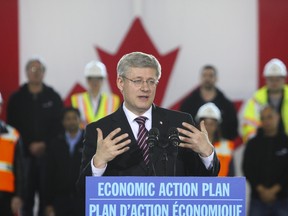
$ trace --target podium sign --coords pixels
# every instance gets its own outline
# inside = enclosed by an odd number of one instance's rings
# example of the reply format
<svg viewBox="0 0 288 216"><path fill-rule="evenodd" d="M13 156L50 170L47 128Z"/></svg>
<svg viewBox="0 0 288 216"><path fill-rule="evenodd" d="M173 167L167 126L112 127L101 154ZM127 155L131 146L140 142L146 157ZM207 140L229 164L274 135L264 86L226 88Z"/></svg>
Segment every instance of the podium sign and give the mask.
<svg viewBox="0 0 288 216"><path fill-rule="evenodd" d="M246 183L244 177L86 177L86 216L179 216L244 216L246 211L245 204Z"/></svg>

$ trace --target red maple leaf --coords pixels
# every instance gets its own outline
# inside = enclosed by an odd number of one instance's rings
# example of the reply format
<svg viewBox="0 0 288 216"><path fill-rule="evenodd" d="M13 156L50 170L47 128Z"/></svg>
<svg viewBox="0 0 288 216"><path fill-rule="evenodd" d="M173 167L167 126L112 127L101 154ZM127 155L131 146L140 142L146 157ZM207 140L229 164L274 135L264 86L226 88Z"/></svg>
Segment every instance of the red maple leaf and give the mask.
<svg viewBox="0 0 288 216"><path fill-rule="evenodd" d="M116 70L117 64L121 57L126 54L131 52L138 51L148 53L153 55L157 58L161 65L162 69L162 75L159 83L157 89L157 93L155 98L154 103L158 105L161 105L163 99L166 91L167 86L177 55L179 49L178 48L164 55L160 54L146 32L139 18L136 18L133 22L129 31L128 32L116 54L111 54L98 47L96 49L102 62L106 65L108 73L109 84L111 89L113 93L118 94L122 99L122 96L118 89L116 84L117 74ZM72 94L80 92L85 91L85 88L78 83L76 83L65 99L64 102L66 106L69 106L71 103L70 99Z"/></svg>
<svg viewBox="0 0 288 216"><path fill-rule="evenodd" d="M116 54L111 54L98 47L96 49L99 55L102 62L106 65L108 73L108 77L111 89L113 93L118 94L122 98L118 89L116 85L117 74L116 70L117 64L120 58L124 55L131 52L138 51L148 53L153 55L157 58L160 63L162 67L162 75L159 84L157 88L157 93L154 101L156 105L161 105L163 99L166 91L167 86L177 55L179 49L178 48L165 55L161 55L158 51L148 35L145 30L140 19L136 18L133 22L131 27L119 48Z"/></svg>

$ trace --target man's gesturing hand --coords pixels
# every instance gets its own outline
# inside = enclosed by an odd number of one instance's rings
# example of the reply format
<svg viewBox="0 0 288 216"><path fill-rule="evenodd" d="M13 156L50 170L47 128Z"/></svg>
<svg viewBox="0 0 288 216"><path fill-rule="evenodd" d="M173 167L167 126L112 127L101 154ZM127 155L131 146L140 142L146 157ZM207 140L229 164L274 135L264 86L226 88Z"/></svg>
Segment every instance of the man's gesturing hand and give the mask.
<svg viewBox="0 0 288 216"><path fill-rule="evenodd" d="M213 151L213 146L209 140L207 131L204 124L204 121L201 121L200 124L200 130L199 130L195 127L192 125L185 122L181 123L185 129L179 128L177 128L180 134L186 135L184 136L179 136L179 137L182 142L178 145L181 147L187 148L191 149L202 156L203 157L207 157L211 155Z"/></svg>
<svg viewBox="0 0 288 216"><path fill-rule="evenodd" d="M127 133L117 136L116 136L121 130L121 128L118 128L109 133L107 137L103 139L103 134L101 129L97 128L98 137L97 140L97 149L93 159L93 163L95 167L100 168L104 168L108 162L112 160L117 156L125 152L130 148L127 145L132 141L129 139L122 141L128 137Z"/></svg>

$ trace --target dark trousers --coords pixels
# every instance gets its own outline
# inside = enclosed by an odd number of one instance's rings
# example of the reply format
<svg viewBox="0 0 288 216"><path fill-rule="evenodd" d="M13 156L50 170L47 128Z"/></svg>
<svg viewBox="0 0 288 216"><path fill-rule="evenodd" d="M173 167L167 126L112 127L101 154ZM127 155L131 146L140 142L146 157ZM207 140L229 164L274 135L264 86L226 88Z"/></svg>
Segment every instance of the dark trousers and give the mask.
<svg viewBox="0 0 288 216"><path fill-rule="evenodd" d="M84 204L83 200L82 202L78 197L70 197L58 196L54 201L54 209L55 207L56 216L80 216L85 215Z"/></svg>
<svg viewBox="0 0 288 216"><path fill-rule="evenodd" d="M32 216L33 214L33 209L35 204L34 199L35 199L35 195L37 192L39 199L38 214L35 214L39 216L44 216L45 200L45 193L46 183L45 181L46 177L46 173L45 156L41 156L43 157L29 157L26 162L25 173L24 201L23 210L23 216Z"/></svg>
<svg viewBox="0 0 288 216"><path fill-rule="evenodd" d="M288 199L280 200L278 200L273 203L269 204L264 203L261 201L257 199L253 199L253 197L250 202L249 216L287 216L288 214Z"/></svg>
<svg viewBox="0 0 288 216"><path fill-rule="evenodd" d="M11 203L12 195L11 193L3 192L0 191L0 216L13 216L11 209Z"/></svg>

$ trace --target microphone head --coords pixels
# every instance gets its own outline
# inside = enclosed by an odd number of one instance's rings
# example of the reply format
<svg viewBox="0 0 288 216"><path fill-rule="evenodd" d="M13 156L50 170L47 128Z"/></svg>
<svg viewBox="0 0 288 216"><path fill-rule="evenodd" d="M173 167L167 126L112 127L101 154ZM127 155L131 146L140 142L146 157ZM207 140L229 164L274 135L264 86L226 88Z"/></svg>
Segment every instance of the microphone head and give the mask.
<svg viewBox="0 0 288 216"><path fill-rule="evenodd" d="M156 128L151 128L148 133L149 138L151 136L159 138L159 134L160 134L158 129Z"/></svg>
<svg viewBox="0 0 288 216"><path fill-rule="evenodd" d="M156 145L158 144L159 140L159 134L160 134L158 129L156 128L151 128L148 133L148 136L147 143L150 149L151 149Z"/></svg>
<svg viewBox="0 0 288 216"><path fill-rule="evenodd" d="M179 136L179 133L176 127L171 127L168 131L168 137L172 136L170 135L175 135Z"/></svg>
<svg viewBox="0 0 288 216"><path fill-rule="evenodd" d="M179 137L179 133L177 129L178 128L172 127L168 130L168 139L171 144L176 147L177 146L179 145L180 141Z"/></svg>

